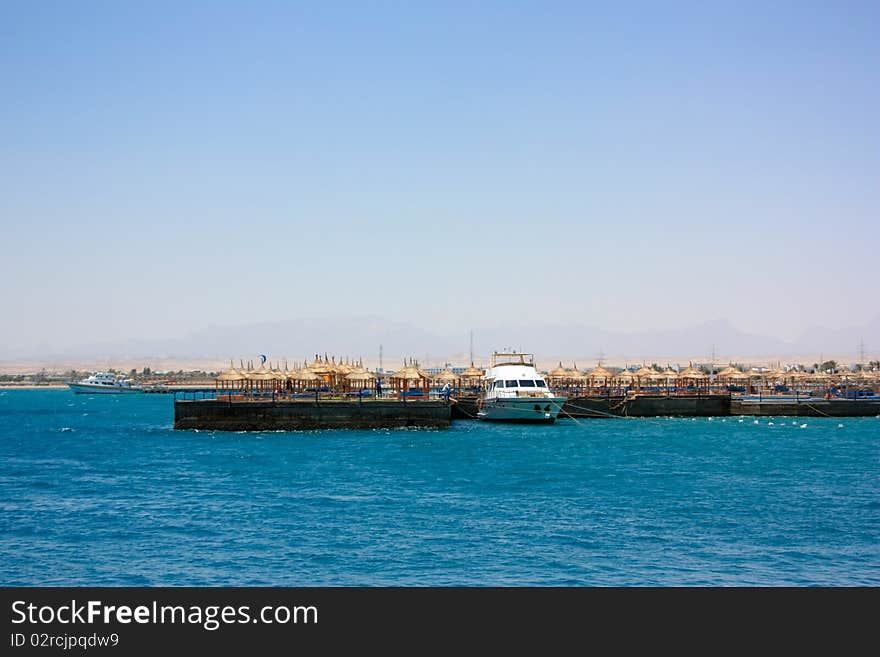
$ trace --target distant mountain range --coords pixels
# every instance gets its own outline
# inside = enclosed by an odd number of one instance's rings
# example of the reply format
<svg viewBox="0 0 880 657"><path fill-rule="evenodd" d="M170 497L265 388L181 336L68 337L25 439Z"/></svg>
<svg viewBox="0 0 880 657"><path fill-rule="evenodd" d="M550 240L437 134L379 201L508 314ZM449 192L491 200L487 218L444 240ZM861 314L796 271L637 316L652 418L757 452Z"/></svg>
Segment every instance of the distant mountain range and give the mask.
<svg viewBox="0 0 880 657"><path fill-rule="evenodd" d="M110 360L154 357L192 359L257 358L258 354L268 354L271 360L313 358L316 353L363 359L374 365L378 359L379 345L383 346L385 368L394 368L401 357L412 356L421 361L465 363L468 356L469 334L443 335L406 323L378 317L342 317L323 319L313 318L230 327L211 327L170 339L132 340L100 344L86 344L56 353L15 352L7 345L0 352L0 360L20 359L43 360L73 358ZM581 368L590 366L601 356L610 361L708 360L714 345L717 359L801 356L826 354L829 358L849 355L848 360L857 361L859 341L864 341L869 357L875 358L880 349L880 320L879 316L863 326L840 329L807 328L798 340L791 342L740 330L725 320L712 321L677 330L649 329L627 333L580 325L547 325L474 328L475 362L485 362L490 351L513 348L535 353L540 362L559 359L576 360Z"/></svg>

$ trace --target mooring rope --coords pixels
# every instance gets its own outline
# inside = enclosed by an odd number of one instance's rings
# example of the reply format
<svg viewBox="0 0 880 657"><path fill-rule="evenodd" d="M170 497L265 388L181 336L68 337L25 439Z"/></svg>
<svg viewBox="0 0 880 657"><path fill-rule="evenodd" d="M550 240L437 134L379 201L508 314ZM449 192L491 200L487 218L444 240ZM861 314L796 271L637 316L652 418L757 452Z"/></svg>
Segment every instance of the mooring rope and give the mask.
<svg viewBox="0 0 880 657"><path fill-rule="evenodd" d="M624 416L606 412L586 407L578 406L574 404L568 403L569 408L583 411L597 415L603 417L619 418L623 418ZM568 415L574 419L569 413L565 413Z"/></svg>
<svg viewBox="0 0 880 657"><path fill-rule="evenodd" d="M462 405L456 399L452 398L452 403L456 405L458 409L458 411L471 418L477 419L477 416L466 411Z"/></svg>
<svg viewBox="0 0 880 657"><path fill-rule="evenodd" d="M818 413L827 417L836 417L831 415L830 415L815 407L808 403L804 403L804 405Z"/></svg>

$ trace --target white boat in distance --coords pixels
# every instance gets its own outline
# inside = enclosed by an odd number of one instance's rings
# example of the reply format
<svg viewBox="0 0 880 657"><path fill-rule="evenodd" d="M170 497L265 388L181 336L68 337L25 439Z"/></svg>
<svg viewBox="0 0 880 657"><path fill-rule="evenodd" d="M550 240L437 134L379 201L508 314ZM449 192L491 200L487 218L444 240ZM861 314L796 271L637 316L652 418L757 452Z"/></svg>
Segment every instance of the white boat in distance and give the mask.
<svg viewBox="0 0 880 657"><path fill-rule="evenodd" d="M133 386L131 379L125 379L111 373L99 372L77 382L69 382L68 385L75 393L84 394L104 394L137 393L143 392L143 388L138 386Z"/></svg>
<svg viewBox="0 0 880 657"><path fill-rule="evenodd" d="M488 421L534 423L554 423L567 397L553 395L542 376L536 371L533 354L494 352L491 357L490 366L485 375L486 389L478 404L477 419Z"/></svg>

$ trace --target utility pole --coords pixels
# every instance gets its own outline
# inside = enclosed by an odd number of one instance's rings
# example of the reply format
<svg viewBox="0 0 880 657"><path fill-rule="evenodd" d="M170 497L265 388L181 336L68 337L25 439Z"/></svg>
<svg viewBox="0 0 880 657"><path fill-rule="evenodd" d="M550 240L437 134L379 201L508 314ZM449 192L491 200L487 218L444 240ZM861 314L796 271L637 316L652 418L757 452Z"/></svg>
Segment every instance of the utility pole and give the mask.
<svg viewBox="0 0 880 657"><path fill-rule="evenodd" d="M378 369L380 373L384 371L383 368L383 362L382 364L383 356L383 347L381 343L379 346L379 365Z"/></svg>
<svg viewBox="0 0 880 657"><path fill-rule="evenodd" d="M860 369L864 370L865 350L865 345L863 339L860 339L858 350L859 360L861 367Z"/></svg>

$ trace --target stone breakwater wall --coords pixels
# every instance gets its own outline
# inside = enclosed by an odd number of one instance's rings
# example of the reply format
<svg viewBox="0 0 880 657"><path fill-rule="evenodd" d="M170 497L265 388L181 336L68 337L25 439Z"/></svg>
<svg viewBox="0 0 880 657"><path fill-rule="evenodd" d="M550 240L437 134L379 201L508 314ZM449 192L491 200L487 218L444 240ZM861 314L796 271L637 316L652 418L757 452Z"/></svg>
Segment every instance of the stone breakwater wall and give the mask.
<svg viewBox="0 0 880 657"><path fill-rule="evenodd" d="M211 399L207 400L174 400L174 428L184 430L262 431L285 430L342 429L367 429L413 427L444 428L449 426L451 418L450 405L443 401L402 402L398 401L277 401L231 401Z"/></svg>

